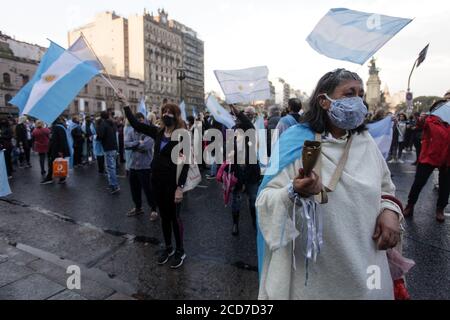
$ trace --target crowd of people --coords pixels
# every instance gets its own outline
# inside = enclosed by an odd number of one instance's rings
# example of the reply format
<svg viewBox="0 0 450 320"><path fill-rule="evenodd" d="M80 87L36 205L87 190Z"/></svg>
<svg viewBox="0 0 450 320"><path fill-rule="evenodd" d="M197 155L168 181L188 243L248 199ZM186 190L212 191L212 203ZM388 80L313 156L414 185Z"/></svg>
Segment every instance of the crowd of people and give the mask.
<svg viewBox="0 0 450 320"><path fill-rule="evenodd" d="M437 206L437 220L443 223L450 190L450 138L448 124L439 124L442 130L438 136L433 129L439 120L427 113L416 113L408 117L405 113L390 114L381 109L370 115L364 100L364 84L358 75L343 69L339 69L322 76L309 102L309 107L305 112L300 99L290 99L287 111L273 106L264 117L264 127L268 129L267 144L269 157L276 149L280 156L280 167L276 175L262 176L260 163L249 161L254 148L244 142L245 150L240 149L237 135L232 153L224 154L225 163L212 161L206 178L227 181L231 205L232 235L238 236L242 200L246 195L254 229L258 231L264 240L259 250L261 279L260 298L278 299L283 298L392 298L393 290L386 250L400 246L401 220L412 215L421 190L434 170L439 169L439 198ZM32 149L39 154L40 171L43 177L41 184L54 183L52 164L55 159L72 157L74 169L96 161L99 174L107 174L109 190L112 195L119 193L121 188L117 175L119 162L125 164L134 206L126 215L132 217L144 214L142 192L147 202L151 221L161 220L165 247L160 253L156 262L162 266L171 260L171 268L180 268L186 257L183 241L184 232L181 214L184 190L190 167L185 163L180 170L170 157L178 142L170 139L176 129L194 130L195 125L201 123L204 132L213 128L225 133L227 128L207 113L182 121L181 110L177 105L165 102L159 115L152 114L133 113L124 96L120 95L125 117L116 117L107 110L95 117L73 117L69 121L61 116L48 129L42 121L33 121L25 116L0 120L0 148L4 149L8 175L11 179L15 170L31 168L30 155ZM402 203L395 197L395 189L387 163L404 163L404 152L416 152L417 175L404 212ZM379 121L389 116L393 118L393 141L387 162L381 155L376 144L367 131L366 124ZM306 173L299 153L305 140L315 140L321 143L321 159L312 172ZM247 131L254 128L258 115L254 107L247 107L242 110L231 104L228 109L236 121L235 130ZM314 266L314 273L308 273L308 266L299 262L298 237L305 238L304 232L317 240L313 247L308 244L301 249L310 255L326 242ZM382 290L370 291L365 286L367 265L379 265L382 270ZM310 221L304 210L315 210L316 203L320 203L322 218L313 213L314 223L323 223L310 229ZM278 129L281 134L276 144L271 139L270 129ZM433 105L432 110L450 99L449 91L442 100ZM245 151L245 162L238 164L237 157ZM307 220L302 230L298 230L300 217ZM215 141L203 141L203 149ZM66 178L60 178L58 183L65 183ZM307 287L297 285L307 282ZM291 273L291 265L297 266Z"/></svg>

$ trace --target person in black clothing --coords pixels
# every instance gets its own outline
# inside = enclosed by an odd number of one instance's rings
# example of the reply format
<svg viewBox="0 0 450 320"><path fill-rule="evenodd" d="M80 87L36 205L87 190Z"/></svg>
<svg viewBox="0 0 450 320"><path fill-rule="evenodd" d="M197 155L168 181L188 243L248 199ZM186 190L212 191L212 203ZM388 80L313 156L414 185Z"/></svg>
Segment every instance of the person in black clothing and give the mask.
<svg viewBox="0 0 450 320"><path fill-rule="evenodd" d="M117 128L115 124L111 118L109 112L105 111L100 114L102 119L99 125L96 129L97 135L97 140L101 141L104 151L106 162L106 169L108 174L108 178L110 190L110 194L115 194L119 192L120 188L119 183L117 177L117 155L118 149Z"/></svg>
<svg viewBox="0 0 450 320"><path fill-rule="evenodd" d="M421 151L422 145L423 128L425 120L425 113L421 114L417 112L414 115L415 120L414 121L412 131L413 129L413 142L416 152L416 161L412 164L416 166L418 163Z"/></svg>
<svg viewBox="0 0 450 320"><path fill-rule="evenodd" d="M177 180L177 164L173 162L171 157L173 148L178 145L178 141L171 141L171 136L174 130L186 128L181 116L181 112L178 106L173 104L167 104L163 106L161 111L162 117L162 126L159 128L153 125L139 122L135 117L132 112L125 97L120 95L124 108L125 114L130 124L136 131L149 136L155 141L154 155L152 163L152 184L157 204L160 210L163 233L166 247L161 253L158 259L157 263L161 265L166 264L173 255L174 257L171 268L175 269L181 267L186 257L183 242L183 228L180 217L180 205L183 199L183 189L186 181L189 168L188 164L184 165L181 171L179 178ZM172 242L172 231L174 235L176 243L176 250L173 249Z"/></svg>
<svg viewBox="0 0 450 320"><path fill-rule="evenodd" d="M72 129L71 133L73 141L74 157L74 167L77 167L82 165L82 157L84 138L83 132L81 128L80 123L78 116L74 116L72 119L72 122L77 125Z"/></svg>
<svg viewBox="0 0 450 320"><path fill-rule="evenodd" d="M274 106L269 109L269 114L267 132L267 154L269 158L271 156L272 140L272 130L274 130L277 128L278 124L281 119L281 112L279 107L275 106Z"/></svg>
<svg viewBox="0 0 450 320"><path fill-rule="evenodd" d="M70 157L70 151L66 131L65 120L63 117L59 117L53 124L51 130L51 134L49 150L48 157L48 172L46 178L40 184L49 184L53 183L53 163L55 159L60 158L65 158ZM65 183L66 179L64 178L60 178L59 183L61 184Z"/></svg>
<svg viewBox="0 0 450 320"><path fill-rule="evenodd" d="M13 147L12 143L13 133L10 125L8 119L1 119L0 122L0 150L4 150L6 168L7 172L7 175L10 179L12 176L13 169L12 164L12 157L11 159Z"/></svg>
<svg viewBox="0 0 450 320"><path fill-rule="evenodd" d="M28 130L27 124L28 120L26 116L21 116L19 119L19 123L16 127L16 139L18 147L20 148L19 165L21 167L31 168L30 158L31 146L29 142L28 134ZM26 165L25 163L26 160Z"/></svg>
<svg viewBox="0 0 450 320"><path fill-rule="evenodd" d="M244 165L238 162L239 158L238 157L241 153L238 146L238 139L235 139L234 150L234 160L231 166L231 172L233 172L238 179L238 183L233 190L232 199L232 217L233 221L232 236L239 236L239 227L241 200L241 194L246 193L248 197L248 203L254 229L256 230L256 201L258 189L261 181L261 171L259 163L257 161L257 152L256 143L249 144L249 139L246 137L244 143L245 161ZM250 129L255 129L254 125L244 112L239 112L232 104L230 107L233 113L237 118L236 129L240 129L245 132ZM255 163L252 163L252 159L255 159ZM256 142L256 135L254 139Z"/></svg>
<svg viewBox="0 0 450 320"><path fill-rule="evenodd" d="M87 163L94 159L93 148L93 137L92 126L93 121L94 120L89 117L85 118L85 123L82 127L83 132L85 137L86 149L86 158L83 160Z"/></svg>

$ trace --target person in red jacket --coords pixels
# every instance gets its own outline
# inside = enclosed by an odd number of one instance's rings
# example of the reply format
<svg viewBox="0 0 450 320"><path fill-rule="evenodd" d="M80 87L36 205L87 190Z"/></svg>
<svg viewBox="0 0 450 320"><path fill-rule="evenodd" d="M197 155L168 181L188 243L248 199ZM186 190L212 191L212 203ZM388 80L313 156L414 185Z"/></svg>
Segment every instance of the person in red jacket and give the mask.
<svg viewBox="0 0 450 320"><path fill-rule="evenodd" d="M40 167L41 171L41 175L46 175L45 167L45 163L46 155L49 151L50 131L49 129L44 127L44 122L40 120L36 122L36 128L33 130L32 135L34 139L34 143L33 150L39 154Z"/></svg>
<svg viewBox="0 0 450 320"><path fill-rule="evenodd" d="M437 221L441 223L445 222L445 218L444 211L448 203L450 192L450 125L436 116L431 115L426 118L423 127L422 148L418 162L417 170L414 183L411 189L408 199L408 204L403 214L406 218L414 216L414 207L418 200L421 191L426 184L430 176L437 167L439 170L439 196L437 204L436 217ZM438 107L450 100L450 96L445 95L449 100L441 100L435 103L430 110L431 113Z"/></svg>

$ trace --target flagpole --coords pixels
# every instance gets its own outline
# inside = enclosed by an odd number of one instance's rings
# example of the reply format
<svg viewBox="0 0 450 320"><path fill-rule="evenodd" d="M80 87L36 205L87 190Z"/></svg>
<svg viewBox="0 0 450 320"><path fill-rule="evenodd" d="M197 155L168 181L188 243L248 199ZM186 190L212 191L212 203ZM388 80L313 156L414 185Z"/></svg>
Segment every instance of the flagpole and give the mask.
<svg viewBox="0 0 450 320"><path fill-rule="evenodd" d="M417 60L415 61L413 67L409 76L408 83L408 87L407 91L410 92L410 88L411 78L414 71L416 67L417 63L419 59L415 59Z"/></svg>
<svg viewBox="0 0 450 320"><path fill-rule="evenodd" d="M112 82L111 76L110 75L102 62L96 54L89 42L82 32L81 33L81 37L83 38L89 49L97 59L98 61L101 65L103 69L103 70L108 77L108 79L107 80L103 73L102 75L101 73L102 78L110 85L117 95L119 94L119 92L115 87Z"/></svg>

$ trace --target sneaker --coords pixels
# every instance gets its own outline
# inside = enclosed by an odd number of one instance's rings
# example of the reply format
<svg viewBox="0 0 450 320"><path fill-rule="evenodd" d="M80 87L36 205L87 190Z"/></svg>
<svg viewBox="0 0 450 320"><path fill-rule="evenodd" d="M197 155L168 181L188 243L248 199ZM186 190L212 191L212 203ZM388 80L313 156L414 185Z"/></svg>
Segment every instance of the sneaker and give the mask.
<svg viewBox="0 0 450 320"><path fill-rule="evenodd" d="M61 178L58 183L59 184L61 185L66 183L66 178Z"/></svg>
<svg viewBox="0 0 450 320"><path fill-rule="evenodd" d="M151 222L155 222L159 217L159 216L158 212L154 211L152 213L151 211L150 220Z"/></svg>
<svg viewBox="0 0 450 320"><path fill-rule="evenodd" d="M212 180L216 179L216 176L214 176L207 174L206 177L207 180Z"/></svg>
<svg viewBox="0 0 450 320"><path fill-rule="evenodd" d="M131 209L127 214L127 217L134 217L145 213L142 208L140 209L133 208L135 209Z"/></svg>
<svg viewBox="0 0 450 320"><path fill-rule="evenodd" d="M176 269L182 266L186 257L186 255L184 252L176 251L174 259L170 267L173 269Z"/></svg>
<svg viewBox="0 0 450 320"><path fill-rule="evenodd" d="M398 163L403 164L404 164L404 161L400 159L399 158Z"/></svg>
<svg viewBox="0 0 450 320"><path fill-rule="evenodd" d="M110 194L113 195L118 193L119 191L120 193L120 187L116 187L112 189L111 190Z"/></svg>
<svg viewBox="0 0 450 320"><path fill-rule="evenodd" d="M42 185L53 184L54 180L53 182L53 179L45 179L41 181L40 184Z"/></svg>
<svg viewBox="0 0 450 320"><path fill-rule="evenodd" d="M170 257L173 257L171 256L175 255L175 250L172 248L168 248L163 250L162 251L159 256L157 262L158 265L163 265L167 263Z"/></svg>

